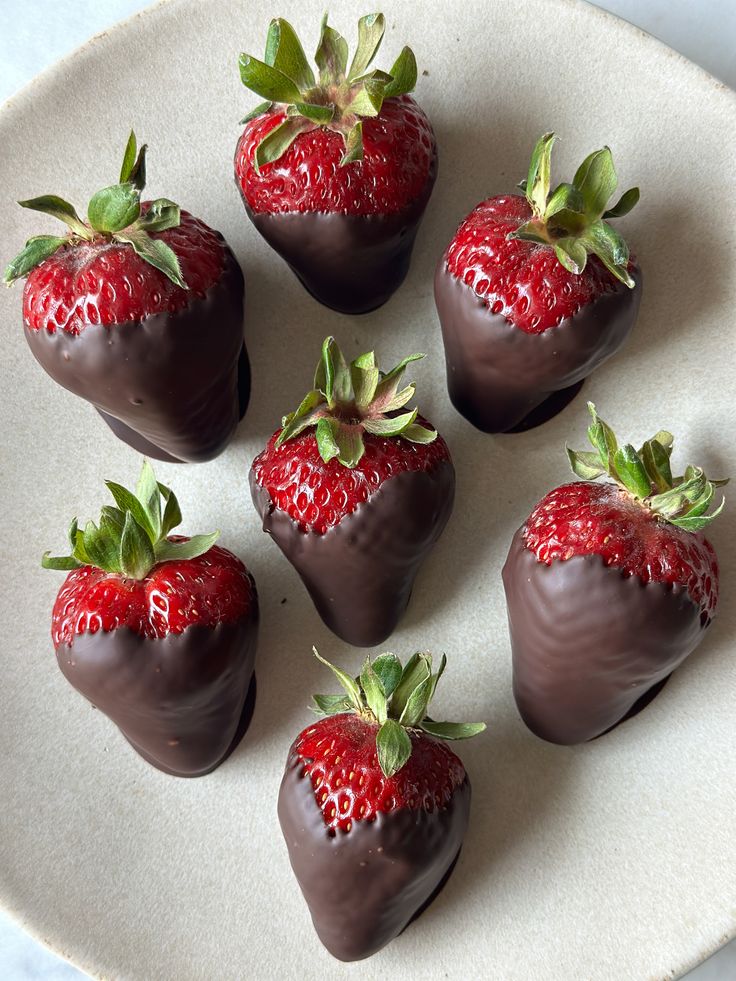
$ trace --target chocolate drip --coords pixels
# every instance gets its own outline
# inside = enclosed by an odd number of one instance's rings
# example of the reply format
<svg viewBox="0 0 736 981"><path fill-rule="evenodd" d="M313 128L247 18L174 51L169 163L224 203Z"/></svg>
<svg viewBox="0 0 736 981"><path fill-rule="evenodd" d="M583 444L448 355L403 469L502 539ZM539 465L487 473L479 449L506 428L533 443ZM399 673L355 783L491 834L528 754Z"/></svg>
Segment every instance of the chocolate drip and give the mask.
<svg viewBox="0 0 736 981"><path fill-rule="evenodd" d="M514 536L503 571L512 648L514 697L523 720L536 735L555 743L574 744L593 739L624 719L633 707L666 678L698 646L704 632L699 609L683 586L642 582L637 576L625 576L619 569L605 565L599 556L579 556L545 565L525 546L521 528Z"/></svg>
<svg viewBox="0 0 736 981"><path fill-rule="evenodd" d="M255 604L248 616L233 624L221 624L213 628L192 624L181 633L153 639L143 637L128 628L76 635L72 645L62 644L57 650L58 664L69 683L114 722L141 756L162 771L178 776L195 777L211 772L229 755L246 730L255 697L254 672L259 612Z"/></svg>
<svg viewBox="0 0 736 981"><path fill-rule="evenodd" d="M110 325L87 325L78 335L25 328L26 339L36 359L57 383L92 403L121 439L155 459L200 462L215 458L230 441L249 399L250 381L243 339L243 275L232 253L225 244L225 265L220 279L201 297L192 297L188 307L175 313L154 314L143 320Z"/></svg>
<svg viewBox="0 0 736 981"><path fill-rule="evenodd" d="M341 313L350 314L366 313L383 305L398 288L406 277L417 232L435 182L437 171L437 158L435 153L424 190L409 206L397 213L382 215L351 215L339 213L289 213L269 214L253 212L241 193L247 214L258 231L268 243L287 263L308 291L321 303Z"/></svg>
<svg viewBox="0 0 736 981"><path fill-rule="evenodd" d="M272 506L270 495L257 482L251 469L250 483L253 502L263 521L263 530L271 535L302 578L323 621L337 636L353 646L368 647L382 643L395 629L408 604L415 578L424 559L439 538L450 516L454 499L455 473L450 461L442 461L434 471L404 472L388 480L354 511L321 535L300 529L288 514Z"/></svg>
<svg viewBox="0 0 736 981"><path fill-rule="evenodd" d="M636 320L642 292L640 270L631 272L637 284L632 290L622 284L613 292L602 295L570 318L539 334L529 334L508 322L503 316L493 313L474 291L450 273L443 256L436 269L434 290L445 350L448 391L454 407L477 428L485 432L506 432L524 426L525 419L555 393L573 388L610 357L623 345ZM550 404L549 411L537 415L536 424L549 418L566 405L574 393L567 399L563 396Z"/></svg>
<svg viewBox="0 0 736 981"><path fill-rule="evenodd" d="M310 778L302 775L302 766L292 748L278 797L278 816L289 853L291 865L308 906L316 932L329 953L343 961L353 961L371 956L400 934L436 891L459 853L468 824L471 794L468 778L456 790L447 807L435 811L405 810L378 814L374 821L355 821L349 833L339 830L331 837L315 798Z"/></svg>

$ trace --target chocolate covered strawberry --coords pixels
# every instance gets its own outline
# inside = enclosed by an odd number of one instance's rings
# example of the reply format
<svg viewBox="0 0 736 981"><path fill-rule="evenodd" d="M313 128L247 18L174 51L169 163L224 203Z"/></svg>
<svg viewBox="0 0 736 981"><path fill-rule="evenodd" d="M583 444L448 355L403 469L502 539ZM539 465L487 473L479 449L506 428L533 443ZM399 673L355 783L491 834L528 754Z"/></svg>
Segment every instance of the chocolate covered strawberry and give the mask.
<svg viewBox="0 0 736 981"><path fill-rule="evenodd" d="M97 192L89 202L86 222L66 200L50 195L19 202L23 207L49 214L67 223L66 236L35 235L4 272L6 284L26 276L23 303L25 335L34 356L57 383L92 403L117 436L145 455L171 461L201 462L217 456L227 444L247 406L250 389L249 366L243 338L243 276L235 258L222 236L166 198L140 202L145 182L145 145L138 152L135 136L130 134L118 183Z"/></svg>
<svg viewBox="0 0 736 981"><path fill-rule="evenodd" d="M455 864L469 823L470 785L463 763L444 742L472 737L485 729L485 724L435 722L426 714L446 662L444 654L437 672L433 674L431 654L415 653L404 667L393 653L366 660L357 681L314 654L336 674L346 694L314 697L315 712L323 718L306 728L291 746L278 798L278 814L293 870L309 908L317 934L327 950L342 961L368 958L396 937L437 892Z"/></svg>
<svg viewBox="0 0 736 981"><path fill-rule="evenodd" d="M568 452L573 471L587 482L609 474L614 483L577 482L557 487L542 499L514 537L503 572L512 645L514 694L521 716L532 731L551 742L571 744L595 738L649 702L667 678L699 644L716 611L718 595L718 565L714 549L701 532L723 508L709 512L718 481L708 480L701 468L688 467L683 477L673 477L670 465L672 436L662 430L637 450L630 444L619 446L615 436L589 403L593 422L587 432L594 451Z"/></svg>
<svg viewBox="0 0 736 981"><path fill-rule="evenodd" d="M458 412L484 432L504 432L536 425L560 411L578 391L584 379L623 345L636 319L641 297L641 273L621 235L608 221L628 213L639 199L638 188L631 188L610 210L607 203L618 185L611 153L607 147L588 155L570 183L561 183L550 194L550 157L555 134L548 133L535 146L523 195L503 195L483 201L464 219L438 265L435 277L435 295L445 349L449 395Z"/></svg>
<svg viewBox="0 0 736 981"><path fill-rule="evenodd" d="M319 73L314 74L291 24L281 18L271 21L263 61L246 54L240 56L240 74L245 86L266 100L242 121L247 124L238 144L235 159L236 178L248 216L262 236L283 257L316 300L340 312L355 314L369 311L386 302L406 277L418 227L432 191L437 171L436 141L429 120L409 94L417 82L417 65L412 51L405 46L389 73L370 68L383 38L385 23L383 14L371 14L359 20L357 49L348 66L348 44L324 19L315 59Z"/></svg>
<svg viewBox="0 0 736 981"><path fill-rule="evenodd" d="M373 646L388 638L406 609L419 566L440 536L451 512L454 498L455 472L446 443L416 410L406 408L415 393L415 385L402 386L406 366L423 355L410 355L385 375L377 367L373 351L362 355L348 365L333 338L325 339L313 386L296 411L288 416L253 463L250 473L251 494L266 531L271 535L302 578L324 623L341 638L357 646Z"/></svg>
<svg viewBox="0 0 736 981"><path fill-rule="evenodd" d="M137 752L155 767L174 775L192 777L210 772L226 758L245 732L255 701L254 667L258 622L258 601L254 579L236 555L214 544L219 533L186 537L170 535L182 520L177 498L169 488L157 483L150 465L145 462L135 493L108 481L115 505L103 507L98 525L89 521L82 531L74 519L69 532L71 555L63 557L44 556L43 567L70 571L57 596L52 615L52 636L59 666L67 679L85 697L114 721Z"/></svg>

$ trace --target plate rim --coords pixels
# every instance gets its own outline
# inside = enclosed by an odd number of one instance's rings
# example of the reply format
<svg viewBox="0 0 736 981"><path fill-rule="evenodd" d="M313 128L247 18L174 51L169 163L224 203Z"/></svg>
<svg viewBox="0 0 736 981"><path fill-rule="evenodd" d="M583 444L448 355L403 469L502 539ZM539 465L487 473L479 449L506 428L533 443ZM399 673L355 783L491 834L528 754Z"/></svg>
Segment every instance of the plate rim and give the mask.
<svg viewBox="0 0 736 981"><path fill-rule="evenodd" d="M709 98L722 99L736 120L736 89L659 38L618 14L600 7L592 0L534 0L537 4L554 2L558 7L566 9L577 8L586 11L585 17L598 19L609 30L622 32L630 45L642 46L656 52L658 57L666 56L673 57L681 70L687 71L695 83L709 89ZM136 30L148 18L164 8L174 8L192 0L153 0L155 1L97 32L43 69L0 104L0 135L6 125L12 125L13 112L20 112L36 97L37 91L45 85L54 85L62 72L79 57L108 39L129 29ZM63 961L89 977L105 979L106 975L93 968L84 966L44 937L26 915L11 905L0 878L0 912L36 942ZM686 968L685 975L707 961L736 938L736 922L732 931L720 937L713 946L709 946Z"/></svg>

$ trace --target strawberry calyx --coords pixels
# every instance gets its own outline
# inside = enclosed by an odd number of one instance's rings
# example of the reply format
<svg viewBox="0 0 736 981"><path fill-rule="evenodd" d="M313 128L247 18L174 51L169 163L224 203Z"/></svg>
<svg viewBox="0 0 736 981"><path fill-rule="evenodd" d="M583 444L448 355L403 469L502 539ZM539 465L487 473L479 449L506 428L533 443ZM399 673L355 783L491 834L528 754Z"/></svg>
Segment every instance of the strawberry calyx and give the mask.
<svg viewBox="0 0 736 981"><path fill-rule="evenodd" d="M304 398L296 411L283 417L281 431L276 441L276 447L293 438L309 427L316 426L315 436L321 458L326 463L335 458L343 465L351 469L357 466L365 451L363 438L366 433L388 438L400 436L413 443L428 444L437 439L437 432L416 422L418 409L398 413L415 395L414 383L401 388L404 371L409 363L423 358L424 354L414 354L405 358L386 374L377 367L374 352L363 353L348 365L334 338L329 336L323 341L321 358L316 369L313 388Z"/></svg>
<svg viewBox="0 0 736 981"><path fill-rule="evenodd" d="M376 746L379 765L385 777L390 778L406 764L412 754L411 730L420 731L443 740L456 740L470 738L485 730L485 723L436 722L426 714L446 665L446 657L443 653L437 672L432 672L432 654L417 651L404 666L394 653L383 653L372 661L367 656L359 676L355 679L326 660L313 647L313 652L319 661L331 669L344 689L345 695L313 695L313 711L321 717L353 712L369 723L377 725Z"/></svg>
<svg viewBox="0 0 736 981"><path fill-rule="evenodd" d="M630 256L628 245L618 231L608 223L608 219L621 217L629 213L639 200L639 190L636 186L626 191L611 209L607 205L618 184L611 151L607 146L588 155L578 168L571 183L560 183L550 194L551 174L551 151L556 138L555 133L546 133L538 141L533 151L528 176L520 185L532 210L532 218L507 236L552 248L563 267L575 275L580 275L586 267L588 254L596 255L613 276L630 288L636 284L628 269Z"/></svg>
<svg viewBox="0 0 736 981"><path fill-rule="evenodd" d="M709 480L701 467L688 466L683 476L673 477L670 461L673 445L673 435L666 431L659 431L637 450L630 444L619 446L615 433L598 415L594 404L590 401L587 405L593 421L586 432L595 451L574 451L566 447L571 468L575 474L585 480L594 480L603 475L608 475L635 500L666 522L688 531L696 532L710 524L722 511L725 504L724 498L714 512L707 513L713 501L715 488L727 484L729 479Z"/></svg>
<svg viewBox="0 0 736 981"><path fill-rule="evenodd" d="M99 524L89 521L82 531L74 517L69 528L70 556L52 556L47 551L42 558L43 568L67 571L87 566L91 566L132 579L143 580L155 565L167 561L192 559L207 552L219 537L219 531L206 535L197 535L187 539L170 540L168 536L182 521L180 506L173 491L157 481L150 463L145 460L134 492L112 481L105 481L117 506L102 506Z"/></svg>
<svg viewBox="0 0 736 981"><path fill-rule="evenodd" d="M272 19L268 31L264 61L242 53L239 59L241 80L245 86L266 100L255 108L242 120L243 124L277 106L285 107L287 117L260 141L255 150L254 165L256 170L279 159L301 134L320 127L325 127L341 135L344 141L344 152L340 166L363 159L362 119L379 116L384 100L412 92L417 82L417 67L414 53L405 46L388 73L376 69L368 70L379 49L385 30L384 14L374 12L359 19L358 26L358 45L348 68L348 43L338 32L328 26L326 13L322 20L320 38L315 57L318 73L317 78L308 62L294 28L283 18Z"/></svg>
<svg viewBox="0 0 736 981"><path fill-rule="evenodd" d="M162 272L179 287L187 289L176 253L163 241L150 235L180 225L180 207L166 198L155 199L143 211L140 197L145 186L145 144L138 149L135 134L131 131L126 147L118 183L96 192L90 200L87 209L87 222L82 221L72 204L55 195L46 195L18 202L22 207L50 215L64 222L70 229L65 237L42 235L30 238L23 249L6 268L3 279L7 285L24 276L63 247L76 245L82 242L105 242L114 241L129 244L142 259Z"/></svg>

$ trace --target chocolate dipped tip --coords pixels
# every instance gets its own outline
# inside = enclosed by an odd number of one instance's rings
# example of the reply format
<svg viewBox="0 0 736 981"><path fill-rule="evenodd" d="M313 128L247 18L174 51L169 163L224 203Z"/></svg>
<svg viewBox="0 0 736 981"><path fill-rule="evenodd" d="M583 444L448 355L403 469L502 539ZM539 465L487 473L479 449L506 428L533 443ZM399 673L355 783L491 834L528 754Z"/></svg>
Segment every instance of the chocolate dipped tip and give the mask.
<svg viewBox="0 0 736 981"><path fill-rule="evenodd" d="M526 725L539 737L558 744L579 744L605 733L630 714L635 705L663 682L701 642L705 627L699 606L690 598L686 587L643 581L636 576L628 576L596 555L577 556L544 564L525 546L522 527L514 535L503 570L513 662L513 689L517 707Z"/></svg>
<svg viewBox="0 0 736 981"><path fill-rule="evenodd" d="M400 212L382 215L355 215L317 212L268 214L253 212L237 183L246 212L259 233L286 262L305 288L318 302L340 313L354 315L371 312L386 303L403 282L409 270L413 248L419 226L433 189L437 172L436 153L422 193Z"/></svg>
<svg viewBox="0 0 736 981"><path fill-rule="evenodd" d="M263 530L270 534L301 577L323 621L330 630L347 643L359 647L371 647L384 642L397 626L408 604L416 576L423 561L442 533L452 510L455 486L455 470L450 460L443 460L434 470L406 472L386 480L364 503L323 534L303 530L286 512L274 507L269 494L258 482L252 469L249 478L253 502L263 522Z"/></svg>
<svg viewBox="0 0 736 981"><path fill-rule="evenodd" d="M613 292L604 294L558 325L538 334L527 333L491 311L484 301L468 286L451 274L443 255L436 268L434 284L435 300L440 321L445 352L448 390L453 405L470 423L483 432L496 433L524 430L548 420L565 406L576 393L582 381L622 346L635 323L641 298L641 270L632 269L633 289L619 283Z"/></svg>
<svg viewBox="0 0 736 981"><path fill-rule="evenodd" d="M77 635L72 643L57 647L57 660L62 673L75 688L116 724L127 740L146 761L167 774L185 777L202 776L212 771L232 753L247 729L255 702L254 670L258 622L256 603L248 616L233 624L221 624L214 628L192 625L181 633L153 639L143 637L128 628Z"/></svg>
<svg viewBox="0 0 736 981"><path fill-rule="evenodd" d="M355 821L350 831L330 834L319 809L309 777L302 774L302 766L293 751L289 755L278 798L278 816L294 873L308 906L318 938L332 955L341 961L355 961L371 956L399 935L436 892L448 874L460 850L469 820L471 789L467 778L456 790L447 807L433 811L407 810L378 814L374 821Z"/></svg>

